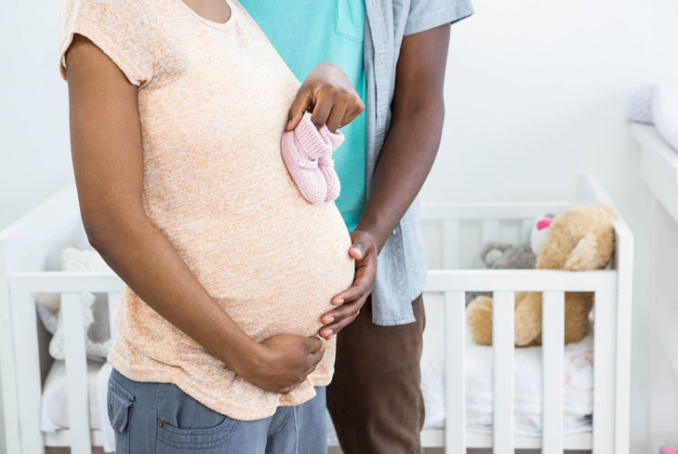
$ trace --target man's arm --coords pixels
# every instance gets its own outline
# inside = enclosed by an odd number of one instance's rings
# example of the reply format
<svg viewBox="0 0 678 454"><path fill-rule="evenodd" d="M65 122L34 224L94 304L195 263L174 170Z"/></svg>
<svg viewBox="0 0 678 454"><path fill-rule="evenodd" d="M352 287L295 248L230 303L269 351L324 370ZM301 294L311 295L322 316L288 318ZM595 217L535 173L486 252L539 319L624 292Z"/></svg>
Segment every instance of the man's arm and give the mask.
<svg viewBox="0 0 678 454"><path fill-rule="evenodd" d="M324 337L332 336L354 320L370 292L376 271L377 255L420 190L431 169L439 147L444 117L443 89L450 30L450 25L446 24L432 29L404 37L396 72L395 89L390 127L376 166L372 181L369 200L357 228L351 235L353 243L349 253L356 261L357 272L353 286L333 298L332 302L340 307L325 314L321 320L325 324L319 333Z"/></svg>
<svg viewBox="0 0 678 454"><path fill-rule="evenodd" d="M419 192L431 169L439 147L444 117L443 89L450 31L450 25L446 24L436 28L404 37L397 67L395 90L392 108L392 121L373 176L370 195L365 211L356 230L368 232L374 239L379 252L387 239Z"/></svg>

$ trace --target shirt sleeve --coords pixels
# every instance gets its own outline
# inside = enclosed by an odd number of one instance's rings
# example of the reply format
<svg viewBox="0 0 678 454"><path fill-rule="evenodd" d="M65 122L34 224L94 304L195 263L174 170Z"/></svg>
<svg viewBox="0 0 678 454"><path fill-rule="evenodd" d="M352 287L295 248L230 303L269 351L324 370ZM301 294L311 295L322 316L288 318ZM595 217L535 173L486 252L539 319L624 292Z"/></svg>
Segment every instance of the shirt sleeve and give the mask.
<svg viewBox="0 0 678 454"><path fill-rule="evenodd" d="M474 11L471 0L411 0L408 18L405 28L404 35L410 35L434 28L446 24L450 24L456 22L472 15Z"/></svg>
<svg viewBox="0 0 678 454"><path fill-rule="evenodd" d="M65 54L73 40L74 34L79 34L88 38L108 56L120 69L131 83L138 87L150 81L153 76L155 61L153 43L147 17L141 7L133 0L64 0L60 16L59 57L60 74L63 79L67 80L67 72Z"/></svg>

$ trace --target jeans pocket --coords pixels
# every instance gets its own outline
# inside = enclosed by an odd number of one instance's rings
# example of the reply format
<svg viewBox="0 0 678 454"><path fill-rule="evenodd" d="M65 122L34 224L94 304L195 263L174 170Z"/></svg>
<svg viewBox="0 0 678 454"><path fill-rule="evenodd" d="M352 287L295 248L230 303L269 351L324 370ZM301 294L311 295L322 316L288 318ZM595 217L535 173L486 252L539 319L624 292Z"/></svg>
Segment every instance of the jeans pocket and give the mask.
<svg viewBox="0 0 678 454"><path fill-rule="evenodd" d="M223 454L226 444L237 428L239 421L222 414L216 412L200 403L173 385L169 385L160 392L157 420L157 454L183 454L190 453L211 454Z"/></svg>
<svg viewBox="0 0 678 454"><path fill-rule="evenodd" d="M109 422L115 433L116 454L129 454L129 426L132 408L134 404L135 397L121 385L111 376L108 383L107 401Z"/></svg>
<svg viewBox="0 0 678 454"><path fill-rule="evenodd" d="M335 0L335 33L348 39L355 42L363 42L365 29L365 5L363 0Z"/></svg>

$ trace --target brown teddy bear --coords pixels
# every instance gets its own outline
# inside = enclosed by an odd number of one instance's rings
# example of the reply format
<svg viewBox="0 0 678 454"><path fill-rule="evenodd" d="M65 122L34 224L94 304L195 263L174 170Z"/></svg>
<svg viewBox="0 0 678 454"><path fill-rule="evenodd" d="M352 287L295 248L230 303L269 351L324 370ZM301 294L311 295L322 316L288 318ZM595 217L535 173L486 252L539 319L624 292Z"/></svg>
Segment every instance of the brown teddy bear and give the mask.
<svg viewBox="0 0 678 454"><path fill-rule="evenodd" d="M575 271L581 271L605 268L613 255L615 247L615 233L613 225L618 213L609 205L597 205L595 206L579 206L566 209L554 218L538 248L536 268ZM542 292L515 292L515 346L540 345L542 328ZM586 336L590 328L588 315L593 305L593 292L565 292L565 343L578 342ZM471 338L480 345L492 345L492 297L481 296L475 299L467 308L467 321Z"/></svg>

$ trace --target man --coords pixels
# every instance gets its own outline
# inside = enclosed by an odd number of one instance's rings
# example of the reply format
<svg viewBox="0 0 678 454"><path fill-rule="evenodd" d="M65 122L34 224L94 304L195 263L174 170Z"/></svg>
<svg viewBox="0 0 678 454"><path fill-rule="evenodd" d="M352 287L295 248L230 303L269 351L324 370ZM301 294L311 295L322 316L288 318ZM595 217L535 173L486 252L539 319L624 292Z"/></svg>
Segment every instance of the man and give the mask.
<svg viewBox="0 0 678 454"><path fill-rule="evenodd" d="M336 202L354 241L350 253L356 260L356 279L353 287L333 298L338 307L323 316L320 334L328 338L339 332L335 376L327 391L327 402L344 454L376 454L421 453L420 433L425 417L420 386L420 363L425 314L421 295L425 277L423 244L418 223L418 194L430 170L438 150L444 117L443 84L451 24L474 13L470 0L356 0L272 2L268 0L240 0L300 81L321 62L331 62L342 68L366 107L366 111L342 129L347 141L334 155L343 190ZM304 110L311 110L317 127L326 123L332 131L341 126L343 103L317 102L321 96L309 85L291 109L289 129L295 127ZM358 296L365 287L372 287L371 296Z"/></svg>

